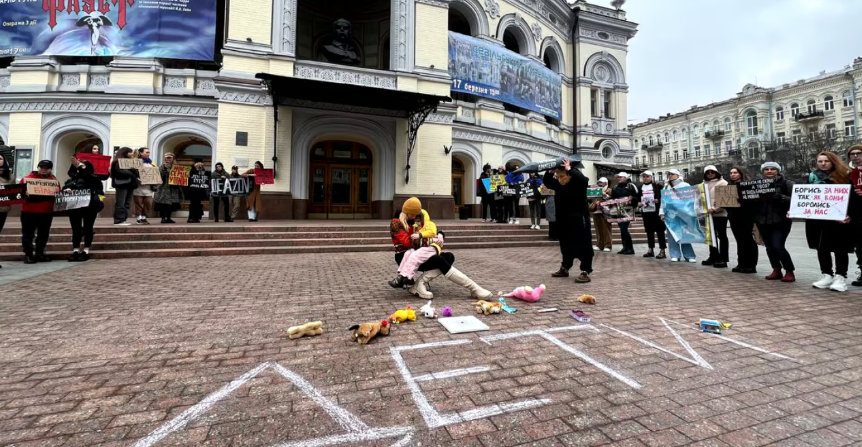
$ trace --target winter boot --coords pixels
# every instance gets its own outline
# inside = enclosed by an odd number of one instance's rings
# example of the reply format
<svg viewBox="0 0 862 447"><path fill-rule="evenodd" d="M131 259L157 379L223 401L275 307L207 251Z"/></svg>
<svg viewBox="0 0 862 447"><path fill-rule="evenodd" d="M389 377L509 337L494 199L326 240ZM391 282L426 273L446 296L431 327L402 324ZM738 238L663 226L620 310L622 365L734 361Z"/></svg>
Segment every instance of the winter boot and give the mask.
<svg viewBox="0 0 862 447"><path fill-rule="evenodd" d="M653 249L649 249L647 253L642 256L646 258L651 258L655 256L654 254L654 250Z"/></svg>
<svg viewBox="0 0 862 447"><path fill-rule="evenodd" d="M782 282L788 283L796 281L795 277L794 272L790 271L787 271L781 281Z"/></svg>
<svg viewBox="0 0 862 447"><path fill-rule="evenodd" d="M781 269L774 269L772 273L764 278L767 280L778 280L782 278L782 273Z"/></svg>
<svg viewBox="0 0 862 447"><path fill-rule="evenodd" d="M448 279L454 283L463 287L470 291L471 297L475 299L486 300L493 298L493 293L480 287L472 280L453 266L445 276Z"/></svg>
<svg viewBox="0 0 862 447"><path fill-rule="evenodd" d="M433 299L433 295L427 288L429 283L438 277L442 275L442 272L438 269L425 272L416 280L414 285L409 288L409 292L424 299Z"/></svg>
<svg viewBox="0 0 862 447"><path fill-rule="evenodd" d="M665 249L661 249L659 253L656 257L656 259L663 259L667 258L666 250Z"/></svg>

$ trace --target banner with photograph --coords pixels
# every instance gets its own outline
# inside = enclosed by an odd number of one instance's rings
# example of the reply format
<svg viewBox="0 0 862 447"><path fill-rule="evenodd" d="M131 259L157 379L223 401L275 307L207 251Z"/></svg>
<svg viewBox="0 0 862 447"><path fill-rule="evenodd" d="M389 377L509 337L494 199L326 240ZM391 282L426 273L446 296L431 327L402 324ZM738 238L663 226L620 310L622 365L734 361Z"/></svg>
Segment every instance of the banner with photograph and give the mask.
<svg viewBox="0 0 862 447"><path fill-rule="evenodd" d="M694 186L662 190L662 201L666 227L673 237L680 243L707 243L708 237L708 216L704 208L704 199L701 188Z"/></svg>
<svg viewBox="0 0 862 447"><path fill-rule="evenodd" d="M493 99L543 114L555 119L561 119L562 80L559 74L539 63L505 48L483 40L450 31L448 48L449 60L449 73L452 79L451 91L460 92Z"/></svg>
<svg viewBox="0 0 862 447"><path fill-rule="evenodd" d="M608 222L613 223L626 222L630 222L634 220L635 214L631 201L632 197L624 197L624 198L602 201L601 204L602 210Z"/></svg>
<svg viewBox="0 0 862 447"><path fill-rule="evenodd" d="M114 56L200 60L213 60L216 36L217 0L3 0L0 4L0 57L51 55L76 56Z"/></svg>

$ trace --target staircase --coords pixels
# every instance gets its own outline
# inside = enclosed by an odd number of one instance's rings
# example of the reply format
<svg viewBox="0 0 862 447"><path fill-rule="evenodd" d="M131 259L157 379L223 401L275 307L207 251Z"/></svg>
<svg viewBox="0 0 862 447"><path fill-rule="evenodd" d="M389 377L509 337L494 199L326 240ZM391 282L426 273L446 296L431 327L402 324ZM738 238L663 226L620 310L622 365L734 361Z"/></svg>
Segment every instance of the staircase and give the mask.
<svg viewBox="0 0 862 447"><path fill-rule="evenodd" d="M100 220L95 227L96 234L92 249L92 259L105 259L268 254L364 252L393 251L386 221L363 221L346 223L327 221L291 221L216 223L162 225L156 223L148 226L113 226L108 219ZM547 224L541 231L530 230L528 225L485 224L480 222L455 220L437 222L438 228L446 233L445 249L450 250L556 246L557 242L548 240ZM56 259L63 259L71 252L70 237L71 230L65 217L56 216L46 251ZM22 261L19 223L7 225L0 235L0 261ZM641 223L634 223L631 230L635 243L646 242L646 237ZM613 235L615 245L620 245L618 229L615 225Z"/></svg>

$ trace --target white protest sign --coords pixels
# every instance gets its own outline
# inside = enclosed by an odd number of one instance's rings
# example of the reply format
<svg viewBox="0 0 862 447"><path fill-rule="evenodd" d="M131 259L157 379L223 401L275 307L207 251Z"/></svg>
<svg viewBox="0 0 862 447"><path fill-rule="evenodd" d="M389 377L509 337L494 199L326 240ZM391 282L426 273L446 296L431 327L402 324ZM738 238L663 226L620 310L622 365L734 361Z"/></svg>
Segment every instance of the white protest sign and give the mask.
<svg viewBox="0 0 862 447"><path fill-rule="evenodd" d="M846 218L851 189L851 185L818 184L820 185L794 185L791 200L790 217L794 218L841 221Z"/></svg>

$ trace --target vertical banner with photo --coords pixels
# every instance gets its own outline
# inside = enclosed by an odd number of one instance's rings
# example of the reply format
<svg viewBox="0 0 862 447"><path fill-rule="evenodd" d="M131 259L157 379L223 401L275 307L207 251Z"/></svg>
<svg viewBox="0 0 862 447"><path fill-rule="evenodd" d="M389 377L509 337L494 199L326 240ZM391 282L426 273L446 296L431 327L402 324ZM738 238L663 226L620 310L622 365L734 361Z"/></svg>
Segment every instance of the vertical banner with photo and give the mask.
<svg viewBox="0 0 862 447"><path fill-rule="evenodd" d="M681 243L707 243L707 234L704 204L700 188L692 186L686 187L662 190L662 201L665 218L665 225L675 240Z"/></svg>
<svg viewBox="0 0 862 447"><path fill-rule="evenodd" d="M562 80L559 74L537 62L486 41L450 31L449 36L449 73L452 79L451 91L461 92L497 100L540 113L555 119L561 119Z"/></svg>

